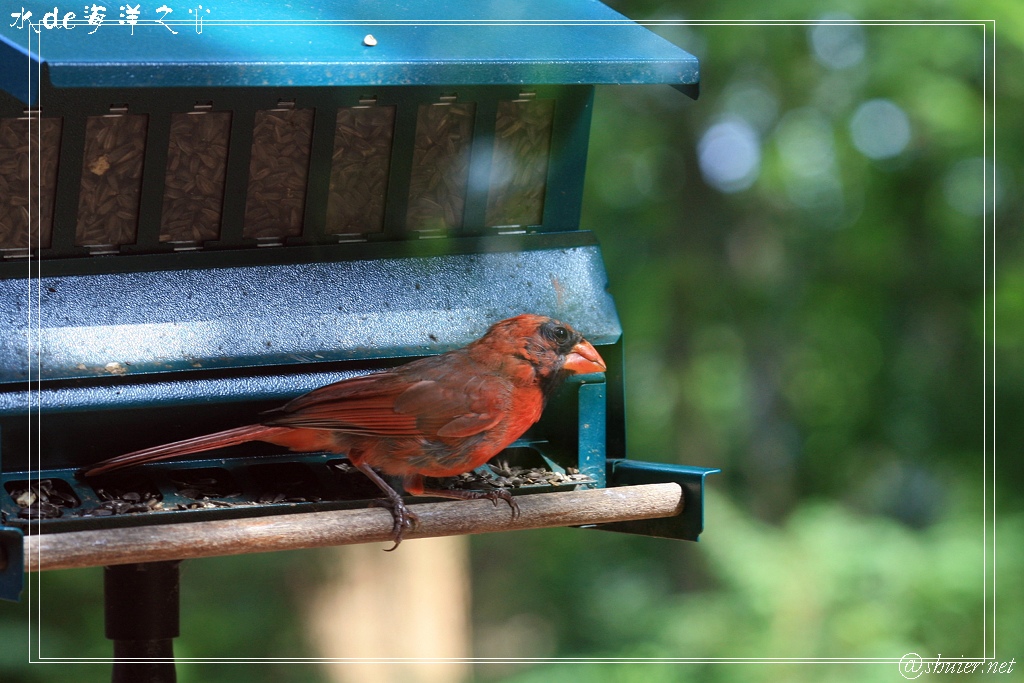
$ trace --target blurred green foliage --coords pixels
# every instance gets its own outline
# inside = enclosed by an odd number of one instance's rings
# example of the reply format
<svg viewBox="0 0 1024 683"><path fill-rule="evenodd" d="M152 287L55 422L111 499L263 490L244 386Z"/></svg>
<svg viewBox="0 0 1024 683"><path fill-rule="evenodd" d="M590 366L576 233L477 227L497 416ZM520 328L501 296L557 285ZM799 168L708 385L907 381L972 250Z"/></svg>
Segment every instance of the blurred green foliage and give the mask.
<svg viewBox="0 0 1024 683"><path fill-rule="evenodd" d="M317 582L315 553L285 552L261 555L233 556L186 562L181 565L181 638L174 640L176 658L288 659L317 656L305 640L302 625L305 590ZM103 568L43 572L32 576L32 599L40 606L34 621L36 651L35 658L104 659L111 657L111 642L103 638ZM24 643L22 648L4 646L0 651L0 670L4 683L69 679L83 683L110 681L110 663L27 664L28 592L19 604L0 603L0 635L5 643ZM213 680L227 683L272 680L284 683L322 680L322 673L311 666L178 662L178 683L195 683Z"/></svg>
<svg viewBox="0 0 1024 683"><path fill-rule="evenodd" d="M1024 146L1024 16L1015 0L892 3L879 0L696 3L615 0L611 5L636 19L967 19L997 19L995 202L983 223L985 103L984 29L977 25L864 26L837 60L863 50L862 58L840 68L822 63L809 25L660 25L653 29L702 59L702 96L696 103L665 87L599 87L595 105L583 225L599 234L625 332L629 456L723 468L710 482L706 529L699 545L572 529L473 538L474 648L479 657L898 658L911 650L932 657L980 656L993 605L983 563L999 567L996 624L1002 659L1023 654L1005 649L1024 641L1024 505L1016 494L1024 466L1013 450L1020 445L1024 381L1024 258L1019 237ZM183 657L308 657L299 625L310 554L288 553L187 563L183 576L183 636L176 647ZM618 664L478 664L476 677L490 681L882 681L898 676L892 664ZM45 621L42 654L104 658L99 572L82 570L43 575ZM757 167L724 192L701 171L700 144L713 125L732 122L756 144ZM873 159L860 151L853 122L863 103L880 98L896 105L909 123L910 139L896 155ZM180 680L314 680L324 675L309 666L181 665ZM0 659L5 681L50 681L55 668L23 665L24 652L4 647ZM999 455L995 489L984 490L984 424L995 410ZM16 642L27 626L25 604L0 606L0 642ZM983 545L984 494L999 501L998 515ZM75 681L107 680L108 666L76 666ZM995 222L995 264L985 256ZM996 354L994 380L984 361Z"/></svg>
<svg viewBox="0 0 1024 683"><path fill-rule="evenodd" d="M696 25L651 27L701 58L703 94L693 103L664 88L601 88L596 99L583 223L599 235L626 336L627 423L629 456L723 468L710 482L705 534L697 545L596 534L547 532L515 541L491 536L474 541L478 655L489 656L716 658L898 658L913 650L926 656L977 657L992 646L989 555L983 538L984 497L985 419L997 410L998 515L987 536L997 538L999 656L1023 641L1024 509L1019 498L1021 425L1024 261L1020 243L1023 73L1024 21L1010 3L779 2L688 3L621 0L610 4L632 18L697 20L857 18L998 19L997 113L994 203L984 212L986 111L985 29L978 25L867 25L839 35L838 67L827 64L827 36L806 25ZM565 680L624 681L894 680L893 664L648 664L477 667L480 679L520 683ZM869 156L892 130L857 131L857 116L872 99L892 103L909 125L909 138L896 155ZM721 130L736 131L725 170L753 146L757 163L744 177L710 178L700 157ZM509 586L522 596L544 596L539 605L510 606Z"/></svg>

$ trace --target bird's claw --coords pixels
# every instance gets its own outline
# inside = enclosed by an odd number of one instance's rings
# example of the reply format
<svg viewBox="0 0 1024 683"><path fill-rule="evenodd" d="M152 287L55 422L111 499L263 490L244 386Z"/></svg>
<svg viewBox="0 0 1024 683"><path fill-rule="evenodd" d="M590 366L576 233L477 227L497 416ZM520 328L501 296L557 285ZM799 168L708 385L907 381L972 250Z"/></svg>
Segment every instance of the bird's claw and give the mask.
<svg viewBox="0 0 1024 683"><path fill-rule="evenodd" d="M512 520L517 519L520 515L520 509L515 499L507 489L497 488L485 491L457 489L435 489L431 488L422 490L422 495L433 496L463 500L477 500L484 499L491 500L496 508L500 499L507 502L512 511Z"/></svg>
<svg viewBox="0 0 1024 683"><path fill-rule="evenodd" d="M389 552L395 550L402 542L405 531L413 529L418 521L418 516L409 509L401 498L384 498L372 500L369 506L387 508L391 513L393 517L393 526L392 531L394 543L392 547L384 550Z"/></svg>
<svg viewBox="0 0 1024 683"><path fill-rule="evenodd" d="M484 493L482 497L490 499L497 508L499 499L507 502L512 511L512 520L517 519L520 515L520 509L517 502L507 489L497 489Z"/></svg>

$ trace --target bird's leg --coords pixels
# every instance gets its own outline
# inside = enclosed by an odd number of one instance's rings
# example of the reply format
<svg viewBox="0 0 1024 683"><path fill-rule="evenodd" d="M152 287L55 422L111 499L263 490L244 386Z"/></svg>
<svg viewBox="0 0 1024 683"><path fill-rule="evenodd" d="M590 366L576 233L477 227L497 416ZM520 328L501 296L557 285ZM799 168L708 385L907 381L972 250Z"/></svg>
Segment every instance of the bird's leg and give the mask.
<svg viewBox="0 0 1024 683"><path fill-rule="evenodd" d="M371 506L385 507L390 511L393 517L393 533L394 545L385 551L394 551L401 542L405 530L413 528L418 519L417 515L409 510L401 496L379 475L370 467L365 464L356 464L355 466L373 481L382 491L385 495L386 499L378 499L371 502Z"/></svg>
<svg viewBox="0 0 1024 683"><path fill-rule="evenodd" d="M518 518L520 514L520 509L516 501L507 489L502 488L486 491L472 490L423 488L417 495L432 496L467 500L486 499L491 500L497 507L499 499L507 502L512 511L512 519Z"/></svg>

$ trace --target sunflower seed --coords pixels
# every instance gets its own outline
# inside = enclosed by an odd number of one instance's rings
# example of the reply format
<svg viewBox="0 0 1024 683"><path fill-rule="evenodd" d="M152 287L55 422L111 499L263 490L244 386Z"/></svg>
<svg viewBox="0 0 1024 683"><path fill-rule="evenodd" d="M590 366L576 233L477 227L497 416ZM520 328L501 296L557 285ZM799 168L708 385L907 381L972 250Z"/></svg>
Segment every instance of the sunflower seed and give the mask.
<svg viewBox="0 0 1024 683"><path fill-rule="evenodd" d="M554 100L521 99L499 102L496 118L495 137L485 224L489 226L512 226L537 225L542 222L554 108Z"/></svg>
<svg viewBox="0 0 1024 683"><path fill-rule="evenodd" d="M256 111L250 161L249 182L244 219L243 236L247 238L279 238L301 235L314 113L312 109L276 109Z"/></svg>
<svg viewBox="0 0 1024 683"><path fill-rule="evenodd" d="M395 106L359 106L339 108L337 116L326 219L327 234L344 234L378 232L383 229L386 195L395 121Z"/></svg>
<svg viewBox="0 0 1024 683"><path fill-rule="evenodd" d="M200 242L219 239L228 147L232 114L228 112L210 112L206 113L174 113L171 118L160 236L160 242Z"/></svg>
<svg viewBox="0 0 1024 683"><path fill-rule="evenodd" d="M406 221L407 229L415 231L447 231L461 226L466 197L475 110L475 103L440 103L420 106L418 111Z"/></svg>
<svg viewBox="0 0 1024 683"><path fill-rule="evenodd" d="M136 239L141 182L148 119L147 115L107 115L87 117L75 243L80 246L132 244Z"/></svg>
<svg viewBox="0 0 1024 683"><path fill-rule="evenodd" d="M51 241L56 185L62 127L62 118L31 118L0 118L0 249L49 248Z"/></svg>

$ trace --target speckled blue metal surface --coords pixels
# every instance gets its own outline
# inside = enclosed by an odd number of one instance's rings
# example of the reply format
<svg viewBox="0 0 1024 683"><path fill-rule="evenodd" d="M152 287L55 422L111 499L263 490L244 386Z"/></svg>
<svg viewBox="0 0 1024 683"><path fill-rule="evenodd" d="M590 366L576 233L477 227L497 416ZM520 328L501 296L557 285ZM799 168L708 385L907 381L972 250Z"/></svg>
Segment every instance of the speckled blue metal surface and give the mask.
<svg viewBox="0 0 1024 683"><path fill-rule="evenodd" d="M33 399L43 411L70 411L115 410L136 406L173 405L199 400L214 402L248 401L274 401L280 403L318 387L366 372L357 370L346 371L302 372L291 374L249 374L237 373L230 377L179 377L152 382L120 382L94 383L78 386L55 386L45 385L33 395ZM13 391L8 393L0 393L0 417L26 415L29 410L29 396L27 391Z"/></svg>
<svg viewBox="0 0 1024 683"><path fill-rule="evenodd" d="M596 344L614 343L621 334L599 249L595 245L571 248L520 252L469 254L167 271L149 271L80 276L45 277L40 280L38 318L29 326L26 282L14 279L0 282L0 383L23 383L28 376L27 336L38 334L39 357L34 376L44 380L104 377L170 372L423 355L458 347L479 336L492 322L523 312L549 314L577 326Z"/></svg>
<svg viewBox="0 0 1024 683"><path fill-rule="evenodd" d="M694 84L700 79L696 58L595 0L409 0L392 3L367 0L280 3L269 0L220 1L199 11L201 26L190 8L179 5L170 13L157 13L156 5L143 7L135 27L123 23L113 6L101 26L89 25L80 4L57 5L52 24L60 26L68 12L77 12L66 28L53 27L34 34L27 24L0 23L0 85L24 102L29 97L28 60L44 62L49 79L55 87L111 87L397 85L666 83L675 85ZM25 2L23 8L33 13L30 21L42 23L55 4ZM374 46L363 43L367 33L376 37Z"/></svg>

